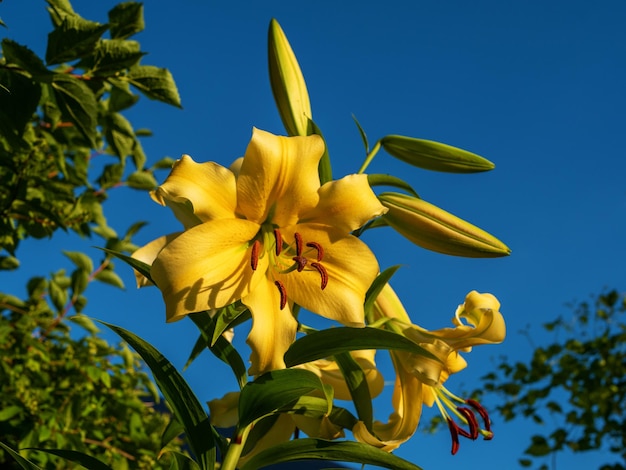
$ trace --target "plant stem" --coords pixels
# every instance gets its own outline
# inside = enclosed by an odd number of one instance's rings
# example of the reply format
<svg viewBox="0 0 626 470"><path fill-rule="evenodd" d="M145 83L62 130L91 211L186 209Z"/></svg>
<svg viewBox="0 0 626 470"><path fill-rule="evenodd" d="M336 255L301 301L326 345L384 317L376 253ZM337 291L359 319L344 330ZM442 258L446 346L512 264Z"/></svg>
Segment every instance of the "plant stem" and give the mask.
<svg viewBox="0 0 626 470"><path fill-rule="evenodd" d="M365 160L361 167L357 173L361 174L364 172L371 162L380 149L381 145L381 141L380 140L376 142L376 143L372 149L367 155Z"/></svg>
<svg viewBox="0 0 626 470"><path fill-rule="evenodd" d="M219 470L235 470L247 438L252 426L251 424L242 429L237 428L235 435L229 444L221 466Z"/></svg>

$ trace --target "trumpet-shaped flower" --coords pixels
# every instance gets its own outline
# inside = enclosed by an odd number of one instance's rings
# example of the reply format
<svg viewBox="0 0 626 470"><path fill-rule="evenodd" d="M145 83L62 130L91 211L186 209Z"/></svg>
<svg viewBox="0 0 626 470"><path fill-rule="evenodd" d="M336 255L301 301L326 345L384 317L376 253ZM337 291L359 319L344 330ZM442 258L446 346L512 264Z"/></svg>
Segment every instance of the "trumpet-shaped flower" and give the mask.
<svg viewBox="0 0 626 470"><path fill-rule="evenodd" d="M411 437L418 425L423 403L428 406L437 405L449 426L453 442L452 453L456 453L459 445L459 435L473 439L482 434L485 439L491 439L492 435L488 413L478 402L457 397L443 386L449 375L462 370L468 364L458 352L470 352L472 346L483 344L494 344L503 341L505 336L504 320L499 310L500 304L494 296L473 291L468 294L464 303L457 308L453 322L455 327L429 331L411 323L409 316L392 288L387 284L376 299L374 310L376 317L389 319L386 325L421 346L438 359L433 359L423 356L394 350L391 354L396 373L396 379L392 403L395 411L391 414L387 423L375 422L371 433L361 421L353 429L355 437L362 442L390 451L396 448ZM475 412L483 420L483 427L479 425ZM457 424L457 420L467 426L468 431Z"/></svg>
<svg viewBox="0 0 626 470"><path fill-rule="evenodd" d="M364 326L363 302L366 292L378 271L377 261L367 246L349 233L386 210L379 202L369 186L365 175L350 175L320 186L317 165L324 151L323 140L318 136L280 137L255 128L243 159L237 163L237 173L212 162L196 163L188 155L176 162L169 177L152 195L156 201L171 208L185 227L184 232L151 242L132 256L152 264L151 277L164 296L167 321L175 321L190 313L220 308L240 300L250 309L253 324L247 340L252 350L250 375L284 367L283 355L295 337L297 323L290 310L294 303L315 313L350 326Z"/></svg>

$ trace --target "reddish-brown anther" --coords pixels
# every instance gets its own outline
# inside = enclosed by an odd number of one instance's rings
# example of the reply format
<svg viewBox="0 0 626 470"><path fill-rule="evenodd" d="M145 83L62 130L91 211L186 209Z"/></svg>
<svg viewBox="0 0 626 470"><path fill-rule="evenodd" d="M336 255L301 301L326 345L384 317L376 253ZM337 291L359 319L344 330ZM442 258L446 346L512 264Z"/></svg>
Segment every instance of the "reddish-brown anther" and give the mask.
<svg viewBox="0 0 626 470"><path fill-rule="evenodd" d="M478 423L474 414L469 408L461 407L457 407L457 410L464 416L468 423L469 429L469 433L466 433L463 429L463 433L459 432L461 434L465 437L469 438L473 440L477 439L479 435L479 428Z"/></svg>
<svg viewBox="0 0 626 470"><path fill-rule="evenodd" d="M476 412L480 415L483 420L485 430L491 434L484 437L485 440L489 440L493 438L493 434L491 430L491 422L487 411L480 403L475 400L471 399L466 399L466 403L476 410Z"/></svg>
<svg viewBox="0 0 626 470"><path fill-rule="evenodd" d="M282 310L286 306L287 300L287 294L286 289L284 285L281 281L277 280L275 282L280 294L280 309Z"/></svg>
<svg viewBox="0 0 626 470"><path fill-rule="evenodd" d="M324 290L328 283L328 274L325 267L319 263L315 262L314 262L312 263L311 264L311 268L312 267L318 271L321 277L321 289Z"/></svg>
<svg viewBox="0 0 626 470"><path fill-rule="evenodd" d="M261 244L260 240L255 240L252 246L251 255L251 267L253 271L256 271L258 264L259 255L259 251Z"/></svg>
<svg viewBox="0 0 626 470"><path fill-rule="evenodd" d="M317 257L316 257L318 262L322 261L324 255L324 251L322 246L319 243L315 242L309 242L305 245L308 247L313 248L317 251Z"/></svg>
<svg viewBox="0 0 626 470"><path fill-rule="evenodd" d="M280 229L274 229L275 242L276 242L275 248L275 252L276 256L279 256L282 251L282 245L283 241L282 240L282 236L279 230Z"/></svg>
<svg viewBox="0 0 626 470"><path fill-rule="evenodd" d="M452 440L452 445L451 454L454 455L458 452L460 446L459 439L459 434L458 430L459 430L458 426L452 419L448 418L447 421L449 428Z"/></svg>

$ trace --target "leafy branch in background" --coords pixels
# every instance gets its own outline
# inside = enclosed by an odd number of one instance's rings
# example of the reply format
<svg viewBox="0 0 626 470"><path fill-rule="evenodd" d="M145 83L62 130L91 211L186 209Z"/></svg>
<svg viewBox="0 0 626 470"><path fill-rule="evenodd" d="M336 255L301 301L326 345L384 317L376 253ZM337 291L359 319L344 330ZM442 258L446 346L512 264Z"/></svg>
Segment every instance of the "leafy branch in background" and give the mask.
<svg viewBox="0 0 626 470"><path fill-rule="evenodd" d="M554 469L557 454L566 449L576 452L601 450L620 459L620 463L607 463L600 470L623 470L626 466L626 409L626 322L623 315L626 311L626 295L611 291L595 298L592 303L584 302L572 307L573 311L571 318L559 318L542 326L546 331L553 332L556 338L552 344L535 348L531 360L513 364L503 359L498 368L499 372L490 373L483 378L486 392L499 394L503 401L497 410L507 421L522 417L531 419L546 430L540 434L534 435L519 464L525 467L531 466L534 459L552 457ZM549 465L544 463L538 468L549 469Z"/></svg>
<svg viewBox="0 0 626 470"><path fill-rule="evenodd" d="M90 21L75 13L68 0L48 0L48 10L54 27L47 40L45 61L24 45L7 38L2 40L0 63L0 270L17 269L19 243L26 239L52 237L59 228L87 238L97 234L106 248L128 253L136 249L131 237L144 225L137 221L121 236L108 224L103 207L109 191L122 185L144 191L156 187L155 170L172 166L167 157L149 167L139 137L151 135L147 130L136 130L122 113L136 104L140 94L180 108L180 99L173 79L168 70L140 63L144 55L138 42L129 38L144 29L143 5L133 2L119 4L110 11L107 25ZM53 270L48 276L34 275L26 284L26 297L2 291L0 300L0 440L14 448L50 448L87 453L117 468L160 468L157 461L161 449L181 451L180 440L167 445L179 428L162 405L157 412L158 392L147 374L141 371L142 361L125 345L111 346L98 335L99 329L82 313L87 307L86 290L93 280L124 288L108 253L97 261L79 251L63 251L73 268ZM25 453L32 462L50 468L68 468L69 463L52 454L30 450ZM0 462L4 468L19 468L16 462L0 448ZM109 160L97 173L92 163L95 158ZM82 334L71 332L73 325L83 328Z"/></svg>

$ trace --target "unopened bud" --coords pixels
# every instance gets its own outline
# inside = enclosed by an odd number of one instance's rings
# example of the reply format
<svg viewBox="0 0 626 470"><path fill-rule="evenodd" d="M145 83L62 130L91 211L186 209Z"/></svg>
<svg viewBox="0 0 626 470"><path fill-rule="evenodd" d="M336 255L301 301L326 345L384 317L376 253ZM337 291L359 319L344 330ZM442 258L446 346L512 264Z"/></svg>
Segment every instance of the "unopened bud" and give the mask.
<svg viewBox="0 0 626 470"><path fill-rule="evenodd" d="M387 213L383 215L384 220L393 228L409 240L418 245L429 250L450 255L475 258L488 257L498 257L510 254L510 249L499 240L483 230L419 198L399 193L382 193L379 197L382 204L389 209Z"/></svg>
<svg viewBox="0 0 626 470"><path fill-rule="evenodd" d="M381 145L389 154L412 165L429 170L456 173L471 173L491 170L496 167L492 162L480 156L465 150L441 143L432 141L396 135L389 135L381 139Z"/></svg>
<svg viewBox="0 0 626 470"><path fill-rule="evenodd" d="M268 53L270 82L274 98L282 121L287 131L290 136L303 136L308 135L309 121L312 117L310 102L304 78L294 53L282 29L276 19L271 19L268 37Z"/></svg>

